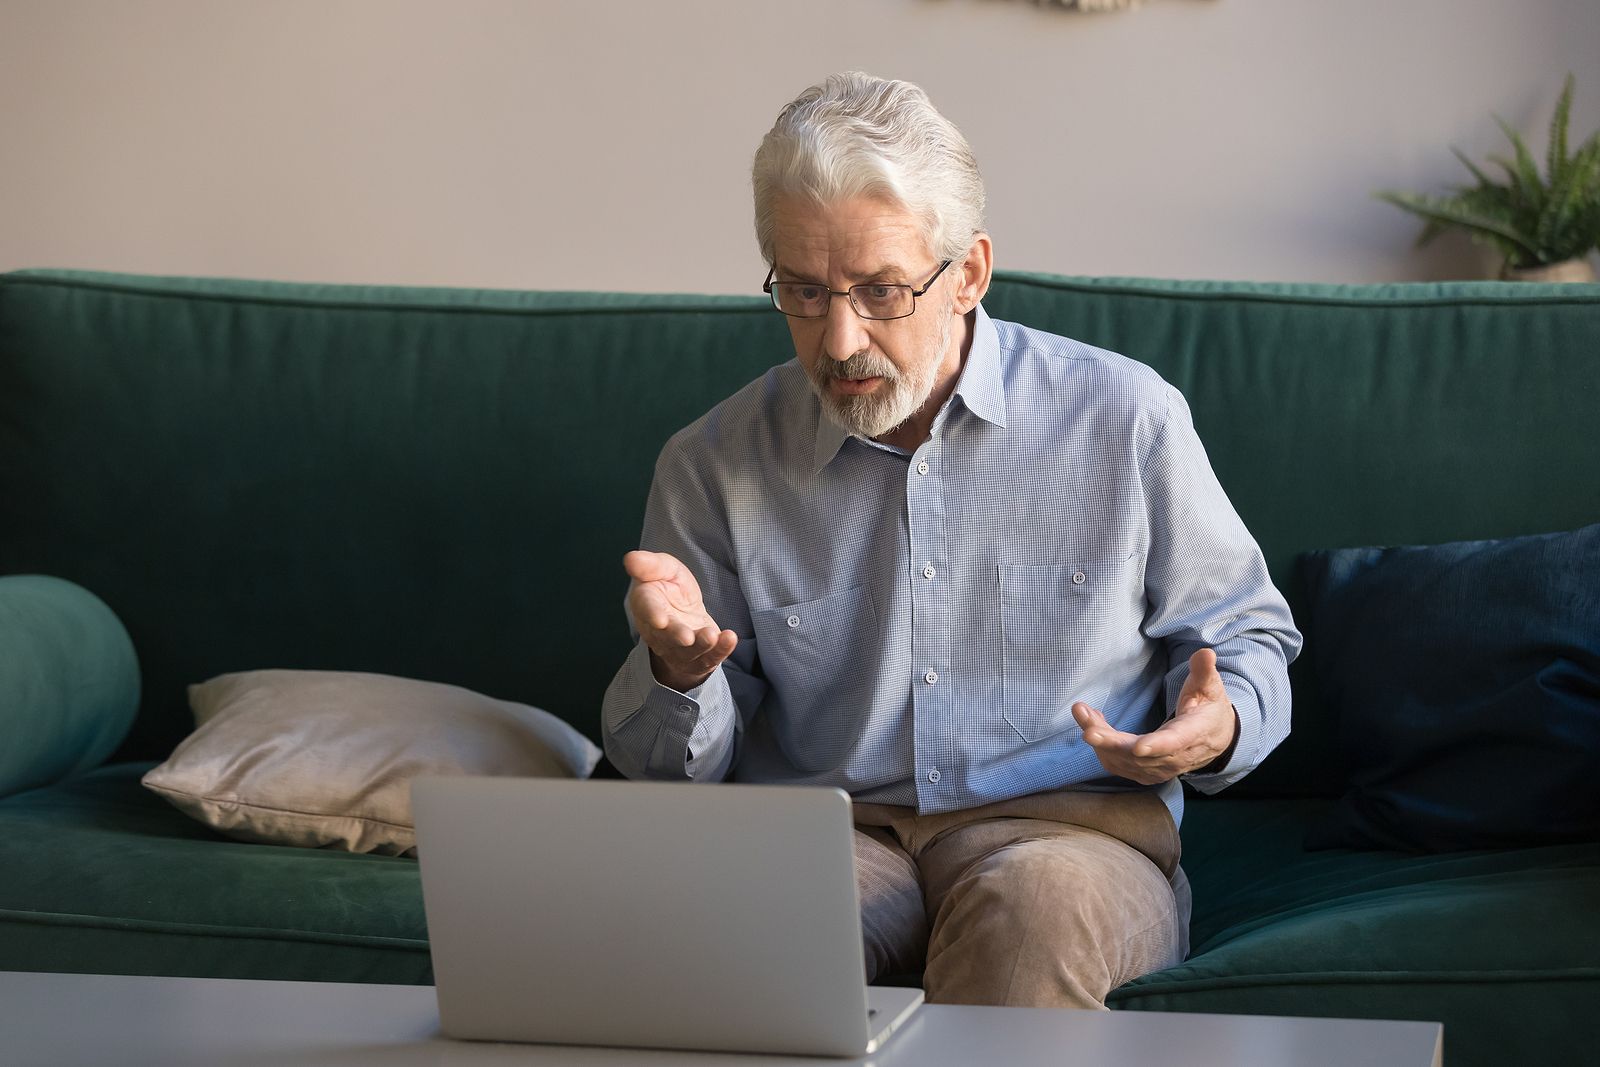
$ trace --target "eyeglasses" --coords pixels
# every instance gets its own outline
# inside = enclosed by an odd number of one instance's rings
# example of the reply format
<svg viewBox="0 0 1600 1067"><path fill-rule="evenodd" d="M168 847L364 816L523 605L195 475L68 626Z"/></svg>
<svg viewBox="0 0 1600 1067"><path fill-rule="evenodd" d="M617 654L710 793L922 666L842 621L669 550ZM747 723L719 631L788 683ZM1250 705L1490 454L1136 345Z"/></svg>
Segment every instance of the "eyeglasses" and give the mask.
<svg viewBox="0 0 1600 1067"><path fill-rule="evenodd" d="M775 267L771 269L761 288L769 295L775 308L786 315L799 318L821 318L827 316L834 296L847 295L854 311L862 318L872 320L891 320L912 316L916 307L916 298L925 294L954 260L946 260L920 289L904 284L869 283L853 286L845 291L834 291L820 284L809 282L774 282Z"/></svg>

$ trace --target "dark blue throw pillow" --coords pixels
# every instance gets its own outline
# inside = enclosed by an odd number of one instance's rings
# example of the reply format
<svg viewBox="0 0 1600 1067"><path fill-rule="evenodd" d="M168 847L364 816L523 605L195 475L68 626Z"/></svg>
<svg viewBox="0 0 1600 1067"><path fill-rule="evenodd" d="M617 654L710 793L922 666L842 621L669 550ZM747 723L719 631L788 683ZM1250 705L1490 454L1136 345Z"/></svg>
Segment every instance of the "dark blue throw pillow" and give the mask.
<svg viewBox="0 0 1600 1067"><path fill-rule="evenodd" d="M1600 524L1565 533L1431 546L1323 550L1301 557L1312 609L1307 643L1324 695L1338 716L1341 754L1347 764L1349 789L1332 813L1308 832L1306 846L1441 851L1600 839Z"/></svg>

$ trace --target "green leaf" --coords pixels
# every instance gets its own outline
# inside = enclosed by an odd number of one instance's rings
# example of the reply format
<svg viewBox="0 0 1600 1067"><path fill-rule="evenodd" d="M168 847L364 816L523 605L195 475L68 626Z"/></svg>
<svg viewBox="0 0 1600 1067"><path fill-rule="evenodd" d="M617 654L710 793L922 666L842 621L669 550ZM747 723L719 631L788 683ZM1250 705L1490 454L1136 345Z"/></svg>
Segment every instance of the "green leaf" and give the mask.
<svg viewBox="0 0 1600 1067"><path fill-rule="evenodd" d="M1426 197L1413 194L1388 192L1379 194L1380 198L1420 216L1432 224L1442 224L1464 229L1480 236L1498 238L1527 256L1536 258L1536 250L1531 247L1531 241L1502 219L1477 211L1459 202L1459 198Z"/></svg>
<svg viewBox="0 0 1600 1067"><path fill-rule="evenodd" d="M1494 117L1512 143L1516 154L1516 167L1514 172L1520 192L1525 199L1532 201L1542 200L1543 185L1534 159L1526 144L1517 132L1499 116ZM1511 174L1512 168L1502 160L1495 160L1502 163Z"/></svg>
<svg viewBox="0 0 1600 1067"><path fill-rule="evenodd" d="M1572 249L1587 244L1586 236L1573 230L1572 223L1581 216L1587 202L1600 194L1600 134L1592 137L1570 160L1565 160L1551 183L1551 188L1536 226L1537 244L1549 262L1558 262L1581 254L1587 248Z"/></svg>
<svg viewBox="0 0 1600 1067"><path fill-rule="evenodd" d="M1575 83L1575 76L1569 72L1552 121L1547 157L1547 172L1552 185L1559 181L1567 167L1568 122Z"/></svg>

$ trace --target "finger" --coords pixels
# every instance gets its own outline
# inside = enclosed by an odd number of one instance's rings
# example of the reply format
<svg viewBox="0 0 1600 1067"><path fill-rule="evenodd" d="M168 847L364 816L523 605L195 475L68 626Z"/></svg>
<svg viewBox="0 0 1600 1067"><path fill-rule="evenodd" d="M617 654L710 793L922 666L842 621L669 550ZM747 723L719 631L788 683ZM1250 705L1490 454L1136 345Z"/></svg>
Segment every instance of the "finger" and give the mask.
<svg viewBox="0 0 1600 1067"><path fill-rule="evenodd" d="M680 617L675 607L659 588L653 585L636 585L630 595L630 606L639 629L665 630Z"/></svg>
<svg viewBox="0 0 1600 1067"><path fill-rule="evenodd" d="M698 665L702 670L713 670L726 660L736 646L738 639L736 634L730 630L723 630L718 634L708 651L699 658Z"/></svg>
<svg viewBox="0 0 1600 1067"><path fill-rule="evenodd" d="M1082 729L1085 741L1098 750L1112 750L1127 751L1137 739L1136 735L1120 731L1111 726L1102 713L1086 704L1079 702L1071 706L1072 713Z"/></svg>
<svg viewBox="0 0 1600 1067"><path fill-rule="evenodd" d="M1153 732L1139 736L1131 748L1132 755L1142 759L1160 759L1174 756L1194 746L1202 737L1202 731L1187 720L1174 718L1166 721Z"/></svg>
<svg viewBox="0 0 1600 1067"><path fill-rule="evenodd" d="M669 628L673 638L681 647L692 650L692 655L698 657L714 645L718 637L717 627L696 625L697 620L677 616L672 622Z"/></svg>
<svg viewBox="0 0 1600 1067"><path fill-rule="evenodd" d="M1071 707L1071 713L1081 729L1087 730L1098 721L1103 722L1103 717L1094 709L1082 702L1076 702Z"/></svg>
<svg viewBox="0 0 1600 1067"><path fill-rule="evenodd" d="M635 550L626 553L623 558L624 570L637 582L650 582L668 580L676 576L683 566L673 555L642 550Z"/></svg>
<svg viewBox="0 0 1600 1067"><path fill-rule="evenodd" d="M1110 731L1109 723L1099 711L1082 702L1076 702L1071 707L1071 712L1083 733L1086 741L1093 745L1103 738L1105 732Z"/></svg>
<svg viewBox="0 0 1600 1067"><path fill-rule="evenodd" d="M673 645L655 652L668 669L681 674L703 676L715 671L728 657L736 646L739 638L731 629L718 632L712 629L715 639L707 646L701 647L702 634L696 634L697 644L688 650Z"/></svg>
<svg viewBox="0 0 1600 1067"><path fill-rule="evenodd" d="M1110 728L1109 722L1101 711L1083 702L1075 702L1071 708L1072 714L1081 727L1087 728L1091 726Z"/></svg>

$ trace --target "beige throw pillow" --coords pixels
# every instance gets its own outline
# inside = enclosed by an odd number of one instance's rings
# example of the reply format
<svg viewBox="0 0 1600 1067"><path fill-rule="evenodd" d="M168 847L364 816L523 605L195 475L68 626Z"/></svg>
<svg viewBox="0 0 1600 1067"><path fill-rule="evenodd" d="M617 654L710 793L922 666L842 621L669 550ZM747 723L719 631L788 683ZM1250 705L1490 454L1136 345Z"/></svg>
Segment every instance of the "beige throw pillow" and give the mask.
<svg viewBox="0 0 1600 1067"><path fill-rule="evenodd" d="M493 699L455 686L374 674L318 671L266 670L222 675L188 689L198 727L165 762L144 775L143 784L191 816L225 834L247 841L392 854L404 854L415 847L409 789L414 776L440 774L582 778L592 773L601 753L587 738L550 713L529 706Z"/></svg>

